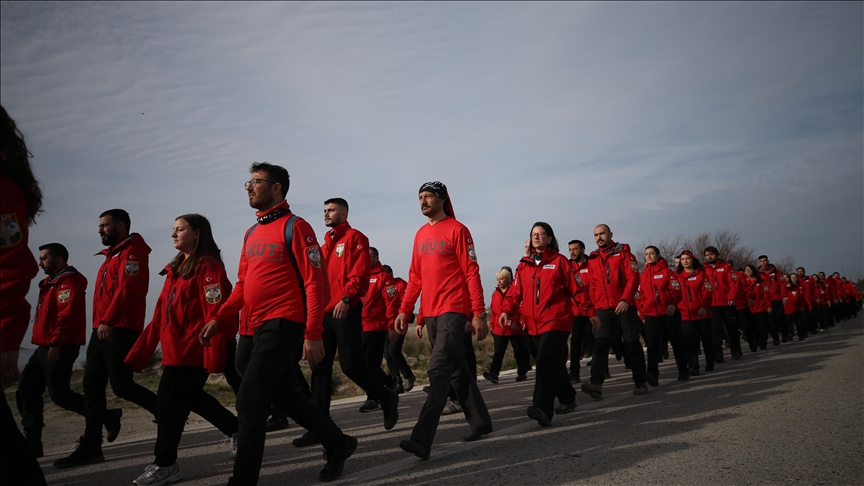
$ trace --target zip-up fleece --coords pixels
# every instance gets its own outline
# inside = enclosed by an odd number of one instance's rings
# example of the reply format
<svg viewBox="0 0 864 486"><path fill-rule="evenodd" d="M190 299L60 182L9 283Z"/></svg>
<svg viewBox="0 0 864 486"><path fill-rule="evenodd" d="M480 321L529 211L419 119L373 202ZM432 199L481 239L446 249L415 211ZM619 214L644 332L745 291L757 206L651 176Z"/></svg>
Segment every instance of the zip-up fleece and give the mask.
<svg viewBox="0 0 864 486"><path fill-rule="evenodd" d="M362 326L364 332L373 331L386 331L394 329L394 325L401 299L394 280L383 268L380 262L376 262L371 269L368 287L362 311Z"/></svg>
<svg viewBox="0 0 864 486"><path fill-rule="evenodd" d="M713 287L704 271L697 269L690 273L683 271L676 275L680 283L682 298L678 305L683 321L692 321L709 318L711 317L710 307L712 300L712 295ZM698 312L701 307L707 310L706 314L702 317Z"/></svg>
<svg viewBox="0 0 864 486"><path fill-rule="evenodd" d="M662 258L656 263L646 265L640 276L639 297L637 301L637 307L642 316L662 317L666 315L666 310L669 305L677 306L682 298L682 291L676 273L669 269L667 262Z"/></svg>
<svg viewBox="0 0 864 486"><path fill-rule="evenodd" d="M294 220L290 248L286 247L285 236L286 225L292 215L286 201L268 210L256 214L260 218L280 209L289 211L268 224L257 224L245 240L238 270L238 280L231 295L216 315L221 327L240 312L245 304L248 317L240 328L240 335L249 336L267 320L279 318L306 324L305 339L320 340L323 329L324 308L328 299L327 281L316 236L310 225L300 217Z"/></svg>
<svg viewBox="0 0 864 486"><path fill-rule="evenodd" d="M569 260L558 252L548 249L542 253L540 261L536 261L530 256L523 257L516 269L514 280L507 292L502 307L502 312L512 315L518 311L521 316L522 323L529 335L536 336L548 331L572 331L574 296L578 290L572 267Z"/></svg>
<svg viewBox="0 0 864 486"><path fill-rule="evenodd" d="M79 345L84 345L86 341L87 322L86 317L86 295L87 279L72 266L64 265L39 283L39 296L33 324L32 344L39 346L48 347L53 343L58 346L63 346L68 344Z"/></svg>
<svg viewBox="0 0 864 486"><path fill-rule="evenodd" d="M162 364L170 366L185 366L206 368L210 373L220 373L224 371L225 344L222 340L211 342L211 346L206 348L199 343L198 336L204 324L212 319L231 294L231 285L223 265L215 258L203 256L193 276L185 279L172 269L170 264L159 274L166 277L154 311L153 319L144 330L124 361L132 369L139 372L146 366L160 341L162 345ZM230 325L220 332L231 333ZM205 365L205 353L211 355ZM236 333L236 325L232 328Z"/></svg>
<svg viewBox="0 0 864 486"><path fill-rule="evenodd" d="M357 230L352 228L347 221L326 232L321 250L327 273L329 289L329 300L325 308L325 313L332 313L336 305L346 296L350 299L349 307L354 307L366 296L369 285L371 263L369 253L369 245L368 238Z"/></svg>
<svg viewBox="0 0 864 486"><path fill-rule="evenodd" d="M748 295L747 295L749 286L747 277L743 272L735 270L731 275L735 283L736 292L735 296L736 310L747 308L749 308Z"/></svg>
<svg viewBox="0 0 864 486"><path fill-rule="evenodd" d="M113 246L100 251L97 255L102 255L106 258L99 270L95 284L93 300L93 329L97 329L102 324L112 327L129 328L140 332L144 326L146 307L146 297L149 286L149 256L151 249L139 234L133 233L125 239Z"/></svg>
<svg viewBox="0 0 864 486"><path fill-rule="evenodd" d="M636 304L636 292L639 287L639 265L630 250L630 245L612 241L604 248L599 248L591 252L588 258L588 272L589 282L588 286L595 309L614 309L621 300L632 306Z"/></svg>
<svg viewBox="0 0 864 486"><path fill-rule="evenodd" d="M712 305L717 307L728 306L729 301L734 301L737 288L736 282L731 278L734 271L730 265L724 260L718 259L713 266L711 264L705 263L703 268L714 290L712 292Z"/></svg>

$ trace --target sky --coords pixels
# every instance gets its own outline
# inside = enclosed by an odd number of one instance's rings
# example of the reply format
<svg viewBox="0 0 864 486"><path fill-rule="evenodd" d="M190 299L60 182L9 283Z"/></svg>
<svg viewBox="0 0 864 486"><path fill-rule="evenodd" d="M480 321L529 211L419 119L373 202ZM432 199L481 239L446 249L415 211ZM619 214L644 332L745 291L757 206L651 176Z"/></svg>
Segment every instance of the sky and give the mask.
<svg viewBox="0 0 864 486"><path fill-rule="evenodd" d="M790 254L811 273L839 271L850 277L864 277L864 6L859 2L675 2L421 3L0 2L0 101L23 131L45 193L44 212L31 229L30 249L54 240L68 246L71 263L94 283L99 264L98 214L115 206L130 211L132 226L152 246L149 314L163 283L157 272L176 254L169 236L176 216L197 211L210 219L230 277L235 275L244 230L256 221L243 187L251 162L266 161L286 167L292 176L288 203L324 237L323 200L335 196L349 200L349 223L364 233L399 276L407 277L414 233L425 223L416 197L424 181L439 180L448 185L457 218L473 232L487 303L501 265L515 266L534 221L548 221L563 249L570 239L581 239L593 250L593 227L609 223L615 240L631 244L637 256L648 241L715 230L740 231L744 244L777 259ZM36 280L28 299L36 304Z"/></svg>

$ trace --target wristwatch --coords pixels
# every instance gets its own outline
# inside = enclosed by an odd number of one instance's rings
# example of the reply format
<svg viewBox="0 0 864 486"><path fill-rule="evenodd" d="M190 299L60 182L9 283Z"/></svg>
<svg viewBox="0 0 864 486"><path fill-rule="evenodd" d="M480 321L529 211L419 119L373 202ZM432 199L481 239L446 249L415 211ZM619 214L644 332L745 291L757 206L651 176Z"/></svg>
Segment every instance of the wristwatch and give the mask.
<svg viewBox="0 0 864 486"><path fill-rule="evenodd" d="M348 304L350 304L350 298L346 296L341 299L343 303Z"/></svg>

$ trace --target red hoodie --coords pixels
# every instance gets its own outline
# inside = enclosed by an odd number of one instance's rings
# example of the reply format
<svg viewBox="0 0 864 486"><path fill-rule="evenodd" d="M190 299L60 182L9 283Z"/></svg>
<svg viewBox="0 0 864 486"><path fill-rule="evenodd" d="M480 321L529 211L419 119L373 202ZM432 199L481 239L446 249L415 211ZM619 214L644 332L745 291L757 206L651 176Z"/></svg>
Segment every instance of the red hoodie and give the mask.
<svg viewBox="0 0 864 486"><path fill-rule="evenodd" d="M677 304L678 308L681 313L683 321L693 321L701 319L706 319L711 317L710 308L712 300L712 295L713 287L704 271L700 269L696 269L689 274L683 271L677 274L677 278L680 283L682 296L681 301ZM707 313L703 316L699 314L699 308L704 308Z"/></svg>
<svg viewBox="0 0 864 486"><path fill-rule="evenodd" d="M129 328L140 332L144 326L146 307L146 297L149 287L149 255L151 250L139 234L133 233L115 245L101 251L96 255L102 255L106 258L99 270L94 288L93 305L93 329L97 329L102 324L112 327Z"/></svg>
<svg viewBox="0 0 864 486"><path fill-rule="evenodd" d="M744 284L747 291L748 301L754 302L748 306L753 314L765 312L771 308L771 284L761 274L757 274L756 278L753 279L745 277Z"/></svg>
<svg viewBox="0 0 864 486"><path fill-rule="evenodd" d="M25 300L32 280L37 274L39 268L33 255L28 247L29 229L27 216L28 210L23 193L18 186L0 172L0 351L4 352L18 350L26 332L30 318L30 304Z"/></svg>
<svg viewBox="0 0 864 486"><path fill-rule="evenodd" d="M647 265L640 275L639 298L637 302L638 311L644 316L661 317L666 315L666 310L669 305L677 306L682 298L681 286L676 274L669 268L667 261L661 258L657 263Z"/></svg>
<svg viewBox="0 0 864 486"><path fill-rule="evenodd" d="M712 306L718 307L725 306L729 306L729 301L734 301L737 289L737 283L731 278L734 271L730 265L725 260L719 259L713 264L705 263L703 269L712 285L713 289L712 294Z"/></svg>
<svg viewBox="0 0 864 486"><path fill-rule="evenodd" d="M492 297L490 309L490 319L489 323L490 329L493 335L505 336L520 335L524 334L521 323L521 318L517 309L514 314L509 316L512 321L516 324L516 329L508 325L502 326L498 322L501 314L506 292L501 290L500 287L496 287ZM508 289L512 287L512 283Z"/></svg>
<svg viewBox="0 0 864 486"><path fill-rule="evenodd" d="M238 279L233 292L216 315L220 325L227 325L246 305L249 316L239 330L241 335L250 336L267 320L279 318L305 324L305 339L320 340L323 329L324 308L329 297L326 276L323 270L320 249L314 232L307 222L291 213L287 202L283 201L271 209L255 214L260 218L281 210L288 212L268 223L259 223L250 228L245 239L238 269ZM290 247L286 247L286 225L293 218Z"/></svg>
<svg viewBox="0 0 864 486"><path fill-rule="evenodd" d="M588 285L593 306L597 310L615 308L621 300L633 307L636 303L635 295L639 284L638 264L635 257L631 252L629 245L611 242L604 248L598 248L589 255L588 271L589 280Z"/></svg>
<svg viewBox="0 0 864 486"><path fill-rule="evenodd" d="M547 248L538 262L531 256L523 257L516 269L514 280L507 292L501 311L510 315L520 312L522 323L529 335L536 336L548 331L571 331L573 319L573 299L578 289L570 261L558 252Z"/></svg>
<svg viewBox="0 0 864 486"><path fill-rule="evenodd" d="M336 305L346 296L350 299L349 307L353 307L360 302L366 296L369 285L371 264L369 252L369 243L367 237L357 230L352 228L347 221L326 232L321 250L327 274L330 291L329 300L325 308L325 313L332 313Z"/></svg>
<svg viewBox="0 0 864 486"><path fill-rule="evenodd" d="M427 224L419 229L414 239L412 259L409 271L409 279L400 309L400 313L411 313L419 296L421 299L421 306L426 316L439 316L445 313L457 313L469 316L480 316L485 310L484 298L473 239L467 228L451 216L445 216L442 220L434 224Z"/></svg>
<svg viewBox="0 0 864 486"><path fill-rule="evenodd" d="M767 268L763 269L760 265L758 271L763 277L769 285L771 289L770 296L771 301L782 300L782 290L785 284L782 280L781 274L773 264L769 264Z"/></svg>
<svg viewBox="0 0 864 486"><path fill-rule="evenodd" d="M39 283L39 296L33 324L32 344L48 348L52 343L59 347L69 344L85 345L86 341L87 322L86 317L86 295L87 279L73 267L64 264Z"/></svg>
<svg viewBox="0 0 864 486"><path fill-rule="evenodd" d="M383 268L380 262L376 262L371 269L367 292L364 301L362 312L362 326L364 332L373 331L386 331L394 329L394 324L401 299L394 280Z"/></svg>
<svg viewBox="0 0 864 486"><path fill-rule="evenodd" d="M204 324L212 319L231 294L231 284L222 263L210 256L203 256L200 261L193 276L186 279L172 269L170 264L161 272L166 278L154 311L153 318L127 355L125 362L132 369L139 372L146 366L160 341L162 345L162 364L169 366L205 367L211 374L224 372L225 347L221 339L206 348L199 343L198 336ZM236 325L222 327L219 339L229 334L232 338L237 329ZM205 354L212 355L205 360Z"/></svg>

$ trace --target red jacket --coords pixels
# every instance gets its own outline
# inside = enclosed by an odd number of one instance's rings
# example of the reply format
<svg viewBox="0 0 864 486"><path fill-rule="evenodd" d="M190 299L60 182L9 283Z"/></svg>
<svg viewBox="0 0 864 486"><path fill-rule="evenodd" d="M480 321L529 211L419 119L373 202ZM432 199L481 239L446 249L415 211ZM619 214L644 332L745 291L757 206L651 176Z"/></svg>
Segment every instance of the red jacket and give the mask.
<svg viewBox="0 0 864 486"><path fill-rule="evenodd" d="M212 319L231 294L231 284L222 263L210 256L203 256L192 278L184 278L172 269L170 263L160 274L166 277L154 311L153 318L127 355L125 362L132 369L139 372L146 366L160 341L162 345L162 364L170 366L202 367L213 373L220 373L224 371L225 342L211 342L211 346L206 348L199 343L198 336L204 324ZM234 337L229 325L219 331ZM205 353L212 355L205 360Z"/></svg>
<svg viewBox="0 0 864 486"><path fill-rule="evenodd" d="M63 346L68 344L82 345L86 343L87 322L86 317L86 295L87 279L73 267L64 265L39 283L39 296L33 324L32 344L44 347L48 347L53 343L58 346Z"/></svg>
<svg viewBox="0 0 864 486"><path fill-rule="evenodd" d="M683 321L692 321L709 318L711 317L710 308L712 300L712 295L713 287L704 271L698 269L689 274L683 271L677 274L677 278L680 283L682 296L681 301L677 304L678 308L681 313ZM699 308L704 308L707 313L703 316L699 314Z"/></svg>
<svg viewBox="0 0 864 486"><path fill-rule="evenodd" d="M731 276L735 283L736 291L735 300L736 306L736 310L747 308L749 308L749 300L747 294L748 287L747 282L748 280L743 272L734 270Z"/></svg>
<svg viewBox="0 0 864 486"><path fill-rule="evenodd" d="M832 301L834 303L838 303L843 300L843 294L842 283L839 279L832 276L826 278L827 283L830 288Z"/></svg>
<svg viewBox="0 0 864 486"><path fill-rule="evenodd" d="M633 307L636 303L635 295L639 284L638 264L635 257L630 251L629 245L611 242L607 247L590 252L588 265L589 271L589 289L592 303L595 309L606 309L615 308L621 300Z"/></svg>
<svg viewBox="0 0 864 486"><path fill-rule="evenodd" d="M805 309L806 307L806 299L804 295L804 289L800 286L795 286L791 284L784 286L783 298L786 299L784 306L784 314L794 314Z"/></svg>
<svg viewBox="0 0 864 486"><path fill-rule="evenodd" d="M366 296L369 285L371 264L369 252L369 243L367 237L360 232L350 226L348 222L344 222L325 234L321 252L327 273L329 289L329 300L325 308L325 313L332 313L336 305L346 296L350 299L349 307L353 307L361 302L362 298Z"/></svg>
<svg viewBox="0 0 864 486"><path fill-rule="evenodd" d="M550 250L544 251L539 262L530 257L523 257L516 269L514 280L507 292L502 307L502 312L511 315L519 311L523 324L529 335L536 336L548 331L571 331L573 319L573 299L578 289L572 267L568 259L558 252Z"/></svg>
<svg viewBox="0 0 864 486"><path fill-rule="evenodd" d="M802 297L805 299L805 304L806 308L812 310L814 305L815 297L814 292L813 279L805 275L804 277L799 277L799 287L801 290Z"/></svg>
<svg viewBox="0 0 864 486"><path fill-rule="evenodd" d="M813 302L815 307L820 307L827 306L830 301L830 291L824 282L820 280L813 279L813 289L814 298Z"/></svg>
<svg viewBox="0 0 864 486"><path fill-rule="evenodd" d="M750 311L755 314L758 313L767 312L771 307L771 286L764 276L758 274L756 278L752 279L744 277L744 285L747 290L748 302L752 300L752 304L749 304Z"/></svg>
<svg viewBox="0 0 864 486"><path fill-rule="evenodd" d="M415 237L407 287L400 309L400 313L411 313L419 296L425 316L437 316L447 313L460 313L469 317L473 315L480 316L486 310L473 239L467 228L451 216L447 216L435 224L427 224L420 228Z"/></svg>
<svg viewBox="0 0 864 486"><path fill-rule="evenodd" d="M376 262L372 267L368 284L368 289L364 301L362 312L362 326L364 332L373 331L386 331L394 329L394 324L398 311L398 307L401 302L396 283L388 273L384 271L380 262Z"/></svg>
<svg viewBox="0 0 864 486"><path fill-rule="evenodd" d="M103 255L105 259L98 272L93 294L93 330L103 324L111 327L127 328L139 331L143 330L146 308L146 297L149 287L149 255L151 250L139 234L134 233L115 245L101 251L96 255Z"/></svg>
<svg viewBox="0 0 864 486"><path fill-rule="evenodd" d="M0 352L18 350L26 332L30 318L30 304L25 300L32 280L37 274L39 268L33 255L28 247L29 229L27 216L28 210L23 193L18 186L0 172Z"/></svg>
<svg viewBox="0 0 864 486"><path fill-rule="evenodd" d="M682 298L681 286L676 274L669 267L667 262L661 258L656 264L647 264L640 276L639 297L637 301L637 307L640 313L644 316L661 317L666 315L666 310L669 305L677 306Z"/></svg>
<svg viewBox="0 0 864 486"><path fill-rule="evenodd" d="M588 274L589 272L587 255L582 263L578 263L570 259L571 265L577 285L577 291L574 297L572 312L576 316L591 317L596 316L596 312L592 304L588 284Z"/></svg>
<svg viewBox="0 0 864 486"><path fill-rule="evenodd" d="M239 330L241 335L250 336L267 320L280 318L305 324L305 339L320 340L323 329L324 308L329 294L319 246L314 232L307 222L291 213L287 202L283 202L267 211L256 213L259 218L280 210L288 212L269 223L253 225L247 232L242 251L238 271L238 279L233 292L215 317L224 326L246 305L249 316ZM286 225L292 219L290 248L286 246Z"/></svg>
<svg viewBox="0 0 864 486"><path fill-rule="evenodd" d="M731 278L734 271L730 265L724 260L718 259L713 266L705 262L704 270L714 290L712 292L712 305L717 307L728 306L730 301L734 301L737 290L737 283Z"/></svg>
<svg viewBox="0 0 864 486"><path fill-rule="evenodd" d="M781 274L773 264L769 264L765 270L760 265L758 271L763 277L769 285L771 289L770 296L771 301L782 300L782 290L785 284L782 280Z"/></svg>
<svg viewBox="0 0 864 486"><path fill-rule="evenodd" d="M516 329L508 325L502 326L499 323L499 318L501 314L506 292L501 290L500 287L496 287L495 291L493 292L490 309L490 318L489 325L493 335L505 336L520 335L524 334L518 309L513 315L509 315L512 322L516 324ZM512 288L512 283L510 288Z"/></svg>

